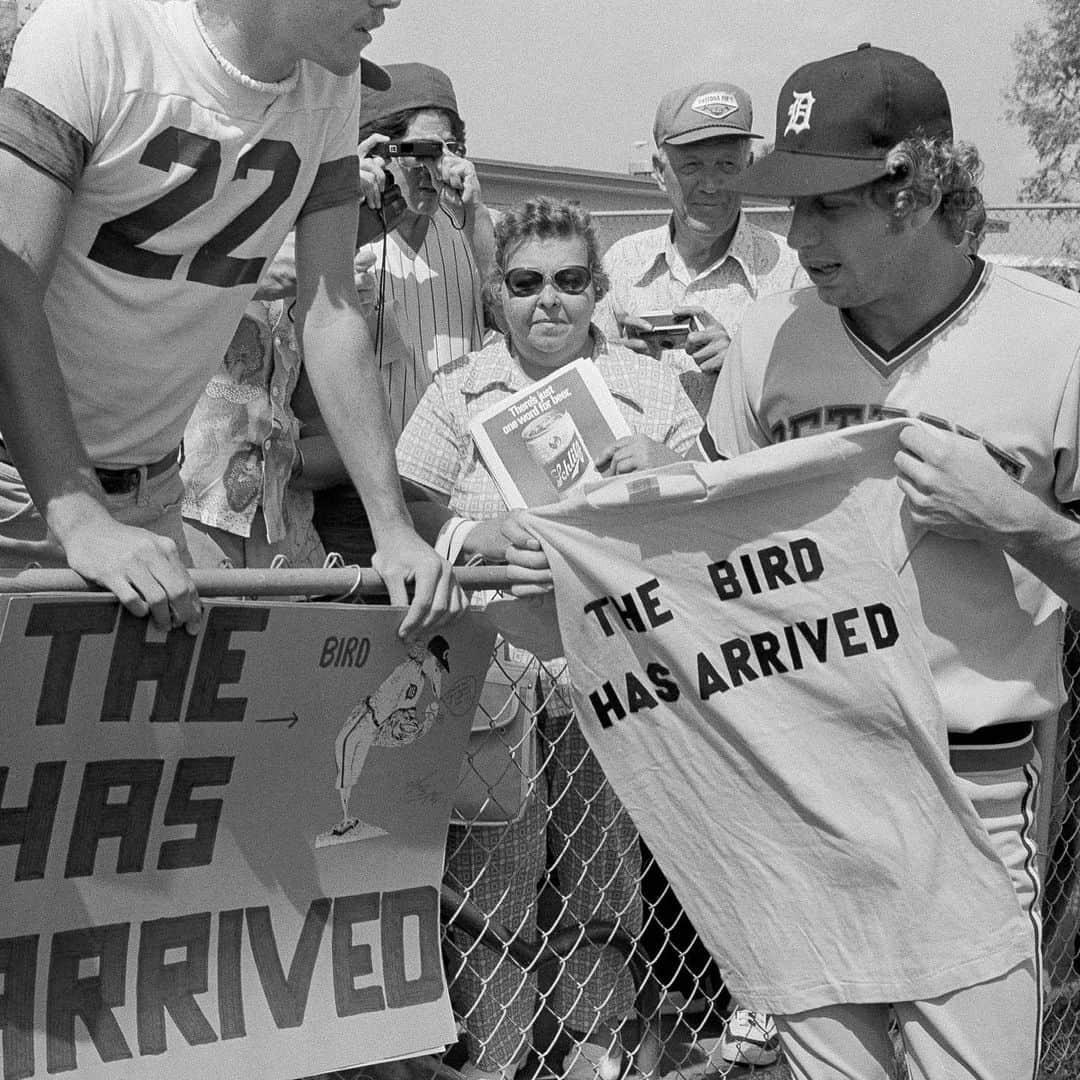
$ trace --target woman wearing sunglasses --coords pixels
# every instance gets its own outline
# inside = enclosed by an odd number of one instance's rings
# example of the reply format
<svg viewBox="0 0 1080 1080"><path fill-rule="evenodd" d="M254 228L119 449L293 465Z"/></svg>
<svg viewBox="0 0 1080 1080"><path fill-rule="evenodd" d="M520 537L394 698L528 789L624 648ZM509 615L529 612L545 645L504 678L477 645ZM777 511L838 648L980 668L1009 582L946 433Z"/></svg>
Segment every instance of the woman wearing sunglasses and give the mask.
<svg viewBox="0 0 1080 1080"><path fill-rule="evenodd" d="M518 593L550 588L551 577L542 550L508 510L468 433L471 420L482 410L578 358L592 358L634 434L613 444L596 464L609 475L674 459L694 443L701 420L672 370L606 340L591 321L596 303L606 288L595 231L586 212L569 203L537 198L505 213L496 225L495 273L490 284L506 336L439 369L405 428L397 448L400 473L419 499L410 503L417 529L455 562L477 558L507 564ZM542 679L542 708L536 718L544 769L522 816L496 838L492 830L452 829L448 847L448 882L501 924L530 938L535 934L538 885L551 851L556 888L565 899L563 921L582 922L599 917L618 922L633 936L641 929L639 849L635 830L606 781L575 722L567 691ZM466 1080L523 1080L535 1005L535 982L512 961L462 940L463 957L451 959L454 1005L466 1028ZM628 973L610 952L586 948L571 957L546 1003L572 1038L558 1074L574 1080L616 1080L622 1068L621 1023L633 1012L634 990ZM550 1047L535 1046L542 1058Z"/></svg>

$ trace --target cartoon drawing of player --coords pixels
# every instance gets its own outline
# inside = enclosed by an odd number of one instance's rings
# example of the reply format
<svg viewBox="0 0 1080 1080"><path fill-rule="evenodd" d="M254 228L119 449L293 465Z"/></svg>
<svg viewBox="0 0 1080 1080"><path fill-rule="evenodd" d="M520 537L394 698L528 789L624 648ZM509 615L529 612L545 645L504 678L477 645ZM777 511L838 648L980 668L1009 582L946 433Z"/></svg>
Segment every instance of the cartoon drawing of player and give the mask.
<svg viewBox="0 0 1080 1080"><path fill-rule="evenodd" d="M366 697L350 713L335 741L335 756L337 771L337 785L342 805L342 821L332 828L332 836L342 836L361 829L363 822L349 815L349 802L352 789L359 780L371 745L399 747L413 743L429 731L438 715L443 672L449 672L447 640L437 635L426 644L416 643L410 647L408 658L392 671L374 693ZM427 679L433 699L418 716L417 703Z"/></svg>

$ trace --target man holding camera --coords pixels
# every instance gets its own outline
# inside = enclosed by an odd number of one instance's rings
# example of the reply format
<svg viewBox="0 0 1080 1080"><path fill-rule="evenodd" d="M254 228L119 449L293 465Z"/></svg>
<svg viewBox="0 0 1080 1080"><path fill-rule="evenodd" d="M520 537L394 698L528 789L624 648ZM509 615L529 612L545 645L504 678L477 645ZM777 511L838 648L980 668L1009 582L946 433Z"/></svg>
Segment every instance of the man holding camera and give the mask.
<svg viewBox="0 0 1080 1080"><path fill-rule="evenodd" d="M359 120L360 177L364 193L357 257L372 264L375 298L369 321L395 440L439 368L480 347L485 330L481 288L493 265L494 239L491 215L480 199L480 189L473 164L465 156L465 128L451 81L443 71L425 64L412 62L387 65L391 88L364 94ZM323 471L303 442L309 481L315 488L315 522L327 550L339 552L348 562L365 563L371 558L371 541L363 504L345 475L330 460Z"/></svg>
<svg viewBox="0 0 1080 1080"><path fill-rule="evenodd" d="M465 129L451 81L443 71L420 62L387 65L392 84L388 90L365 94L360 115L361 180L366 186L369 204L382 208L384 229L371 238L367 250L375 259L374 271L379 277L382 322L393 319L405 345L404 355L382 355L381 363L394 433L398 436L437 369L479 347L485 329L480 289L493 264L494 239L491 215L481 201L476 169L466 156Z"/></svg>
<svg viewBox="0 0 1080 1080"><path fill-rule="evenodd" d="M726 181L752 162L752 105L749 95L741 87L721 82L703 82L669 91L660 101L654 123L653 177L671 205L671 217L664 225L623 238L611 246L603 260L612 288L596 308L596 322L603 331L636 351L650 354L674 365L689 395L704 416L716 377L744 312L756 298L807 283L798 261L779 236L749 222L741 210L741 196L726 189Z"/></svg>

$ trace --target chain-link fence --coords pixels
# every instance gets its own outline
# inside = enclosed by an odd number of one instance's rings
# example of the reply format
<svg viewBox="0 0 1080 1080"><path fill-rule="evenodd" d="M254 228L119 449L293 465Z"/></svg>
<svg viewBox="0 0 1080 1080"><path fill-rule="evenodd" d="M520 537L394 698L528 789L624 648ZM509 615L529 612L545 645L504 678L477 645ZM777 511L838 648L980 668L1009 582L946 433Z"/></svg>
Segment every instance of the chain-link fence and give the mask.
<svg viewBox="0 0 1080 1080"><path fill-rule="evenodd" d="M776 1058L769 1032L751 1032L740 1044L724 1037L730 1002L719 973L609 785L573 717L563 661L546 664L502 644L496 652L467 755L447 851L446 884L511 933L541 943L582 925L602 925L626 934L645 966L647 986L638 987L620 951L587 943L538 971L526 971L507 954L480 943L449 918L445 946L452 998L463 1036L452 1062L528 1078L542 1073L593 1080L595 1062L607 1052L612 1080L621 1062L645 1076L726 1074L747 1064L748 1055L767 1062ZM591 1037L594 1059L574 1066L577 1043Z"/></svg>
<svg viewBox="0 0 1080 1080"><path fill-rule="evenodd" d="M1049 784L1044 791L1044 809L1049 815L1049 841L1045 865L1044 920L1044 955L1046 982L1044 1026L1045 1077L1075 1077L1080 1075L1080 617L1075 612L1070 615L1065 644L1065 680L1069 698L1059 726Z"/></svg>
<svg viewBox="0 0 1080 1080"><path fill-rule="evenodd" d="M740 1076L755 1042L725 1037L725 1019L733 1008L718 969L606 783L571 714L563 664L545 664L503 645L497 650L470 744L447 852L447 884L511 934L541 944L584 923L617 928L630 938L644 962L649 984L639 995L620 952L588 945L540 970L527 971L505 951L494 950L448 920L445 949L462 1040L449 1059L460 1066L466 1059L486 1070L517 1070L518 1078L566 1074L576 1039L602 1033L643 1076ZM1065 672L1069 698L1058 733L1055 761L1044 763L1043 812L1050 815L1044 903L1045 1012L1043 1080L1073 1080L1080 1071L1080 618L1071 617L1066 645ZM781 1061L775 1075L787 1076Z"/></svg>

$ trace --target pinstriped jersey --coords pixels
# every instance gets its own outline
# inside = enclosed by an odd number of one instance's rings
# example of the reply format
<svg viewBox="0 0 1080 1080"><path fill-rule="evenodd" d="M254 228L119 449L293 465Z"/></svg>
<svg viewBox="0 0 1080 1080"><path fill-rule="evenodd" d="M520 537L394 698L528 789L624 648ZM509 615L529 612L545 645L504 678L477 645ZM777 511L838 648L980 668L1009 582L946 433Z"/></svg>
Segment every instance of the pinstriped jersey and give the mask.
<svg viewBox="0 0 1080 1080"><path fill-rule="evenodd" d="M746 317L721 373L700 442L705 457L730 456L777 442L896 416L916 416L933 425L979 440L1014 479L1053 508L1080 502L1077 429L1080 422L1080 296L1030 274L975 262L969 283L952 304L896 349L886 352L861 336L842 312L822 302L813 288L762 300ZM907 573L908 586L927 616L927 648L950 730L963 731L1006 720L1037 720L1055 715L1063 699L1060 666L1062 603L1027 571L1012 563L1014 589L998 591L971 569L981 564L973 543L932 535L920 546Z"/></svg>
<svg viewBox="0 0 1080 1080"><path fill-rule="evenodd" d="M395 231L386 240L366 247L376 256L374 271L383 277L383 319L393 318L400 341L387 337L380 364L394 435L398 438L431 381L434 373L454 360L480 348L483 335L480 283L477 267L464 232L441 209L430 219L422 245L414 252L405 245Z"/></svg>
<svg viewBox="0 0 1080 1080"><path fill-rule="evenodd" d="M357 197L356 137L360 76L339 77L310 62L300 62L294 75L280 84L244 83L215 59L196 20L193 0L45 0L20 33L0 103L0 143L71 189L73 198L55 272L47 291L46 308L78 428L92 460L99 465L141 464L159 459L179 444L187 418L222 357L265 266L300 215Z"/></svg>

